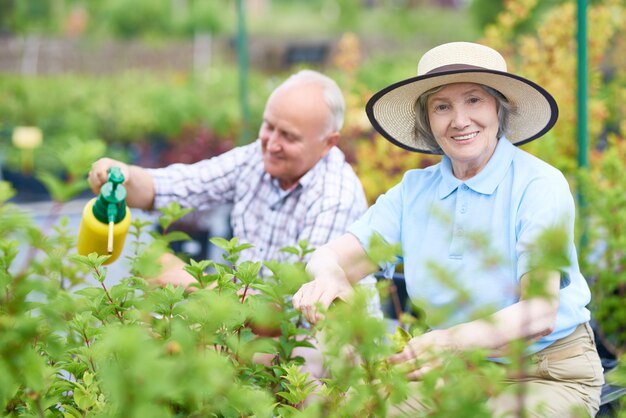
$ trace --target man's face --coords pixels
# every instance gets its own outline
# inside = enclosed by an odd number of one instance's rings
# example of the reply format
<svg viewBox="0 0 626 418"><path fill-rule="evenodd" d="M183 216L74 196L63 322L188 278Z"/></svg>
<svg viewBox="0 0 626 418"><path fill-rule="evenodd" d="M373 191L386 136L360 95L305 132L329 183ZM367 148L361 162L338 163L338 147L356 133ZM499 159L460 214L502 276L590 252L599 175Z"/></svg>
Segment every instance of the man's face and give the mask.
<svg viewBox="0 0 626 418"><path fill-rule="evenodd" d="M269 98L264 111L263 122L259 132L262 148L265 171L280 181L281 188L286 190L294 186L302 176L316 164L321 158L325 156L337 141L339 134L330 132L329 125L330 112L323 98L322 88L314 84L293 84L279 87Z"/></svg>

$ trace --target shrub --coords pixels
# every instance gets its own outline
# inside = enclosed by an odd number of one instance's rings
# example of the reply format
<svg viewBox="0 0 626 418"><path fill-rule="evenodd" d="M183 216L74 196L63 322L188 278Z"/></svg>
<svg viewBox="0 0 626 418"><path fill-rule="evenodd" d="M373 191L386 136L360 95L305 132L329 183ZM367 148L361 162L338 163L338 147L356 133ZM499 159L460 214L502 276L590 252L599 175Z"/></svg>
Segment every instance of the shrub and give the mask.
<svg viewBox="0 0 626 418"><path fill-rule="evenodd" d="M422 317L405 323L389 336L386 323L367 314L367 295L358 290L350 303L333 305L317 328L303 327L302 315L291 307L290 296L308 279L302 261L310 250L305 242L283 249L295 257L291 263L240 261L240 252L250 246L237 240L212 239L225 253L223 260L191 260L185 269L197 280L192 293L169 285L161 287L151 285L149 278L158 274L157 259L170 241L186 238L169 227L187 211L175 205L163 209L159 221L163 234L152 232L153 241L139 239L150 223L135 219L127 240L132 250L126 261L130 266L129 276L112 278L102 264L108 256L74 256L75 240L65 217L49 231L39 226L8 201L13 192L7 182L0 182L0 325L0 409L8 416L121 417L168 416L281 417L355 416L386 416L389 406L400 402L410 390L428 400L433 416L490 416L484 399L500 392L505 369L487 360L484 350L437 353L441 365L426 373L419 388L408 384L403 367L392 366L385 360L425 328ZM310 346L311 341L323 341L328 376L318 384L300 369L303 359L295 355L294 348ZM539 251L549 265L561 259L562 246L557 236L546 236ZM370 251L374 262L394 257L398 250L377 241ZM22 242L29 246L27 258L16 266L16 254ZM269 353L271 361L261 364L255 360L255 353ZM523 344L512 352L513 359L522 358ZM459 300L443 310L462 304L463 289L459 289ZM430 315L439 316L446 313L426 309ZM76 187L69 181L66 188Z"/></svg>
<svg viewBox="0 0 626 418"><path fill-rule="evenodd" d="M592 154L590 171L584 173L582 184L587 205L586 210L590 215L586 239L589 243L582 255L585 262L584 269L588 273L593 293L592 308L594 320L598 323L598 335L606 348L618 358L626 352L626 307L623 301L626 291L626 208L626 180L623 174L626 169L626 163L623 156L626 155L626 140L611 135L608 149L603 152L597 151Z"/></svg>
<svg viewBox="0 0 626 418"><path fill-rule="evenodd" d="M102 263L108 256L72 256L74 241L64 221L47 236L7 200L11 195L7 183L0 183L0 225L4 232L0 241L0 405L7 415L120 416L354 416L384 416L388 403L398 402L409 389L401 368L391 368L384 360L395 348L385 342L386 324L366 314L366 298L358 292L352 304L340 305L328 312L328 320L322 324L330 377L324 380L319 399L306 407L303 402L316 386L298 369L303 359L293 356L294 347L308 346L313 331L302 327L302 316L290 307L289 296L307 279L302 262L288 263L239 261L239 252L248 246L233 240L212 240L225 251L224 261L191 261L186 270L197 279L196 292L185 293L182 288L151 286L145 278L155 276L154 263L168 240L181 239L180 234L167 232L172 222L185 212L176 207L166 208L160 220L164 235L156 235L152 244L136 240L147 224L137 220L132 225L131 275L112 283ZM448 366L431 376L425 388L430 395L437 393L437 409L443 413L458 412L458 408L476 408L476 416L486 416L481 394L494 391L485 376L493 376L495 365L486 363L482 354L450 355ZM14 265L19 239L28 243L32 250L22 266ZM301 260L308 250L305 242L286 250ZM254 353L271 353L272 361L264 366L253 361ZM262 330L279 326L279 337L269 339ZM394 337L400 349L409 336L404 332ZM441 377L451 382L441 391L435 383ZM98 285L90 286L85 279L90 273ZM259 273L263 267L269 273L263 280Z"/></svg>

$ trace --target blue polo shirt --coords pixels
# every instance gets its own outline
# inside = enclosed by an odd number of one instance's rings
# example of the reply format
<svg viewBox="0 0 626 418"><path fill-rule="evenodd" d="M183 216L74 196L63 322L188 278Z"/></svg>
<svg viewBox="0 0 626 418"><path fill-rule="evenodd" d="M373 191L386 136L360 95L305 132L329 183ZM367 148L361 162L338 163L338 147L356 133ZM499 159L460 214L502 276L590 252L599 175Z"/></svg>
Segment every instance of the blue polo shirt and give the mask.
<svg viewBox="0 0 626 418"><path fill-rule="evenodd" d="M427 168L407 171L401 182L379 198L365 214L348 229L367 251L372 233L377 232L389 243L401 243L402 255L397 261L403 262L407 291L412 301L425 310L427 323L433 328L444 328L485 316L519 301L519 282L521 277L531 269L531 249L540 233L549 227L564 226L568 234L567 253L570 263L562 272L559 309L554 332L534 343L528 350L533 353L568 335L580 324L589 320L590 314L586 306L590 300L589 288L579 269L574 240L575 207L568 183L560 171L503 139L498 142L493 157L478 174L469 180L460 180L453 175L451 161L445 155L440 163ZM383 266L389 277L393 271L393 265Z"/></svg>

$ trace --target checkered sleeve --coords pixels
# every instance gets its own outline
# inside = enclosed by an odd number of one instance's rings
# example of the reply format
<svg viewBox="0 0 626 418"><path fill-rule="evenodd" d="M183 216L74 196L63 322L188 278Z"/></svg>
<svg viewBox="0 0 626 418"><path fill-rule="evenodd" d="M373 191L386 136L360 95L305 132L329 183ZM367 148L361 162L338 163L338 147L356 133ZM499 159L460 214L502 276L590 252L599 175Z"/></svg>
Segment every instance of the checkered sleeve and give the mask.
<svg viewBox="0 0 626 418"><path fill-rule="evenodd" d="M192 207L198 210L207 210L219 204L232 202L235 194L235 187L239 178L246 173L249 168L254 167L258 144L254 143L246 146L236 148L218 156L192 164L174 164L164 168L146 170L153 176L155 188L155 196L154 209L161 208L172 202L177 202L184 207Z"/></svg>

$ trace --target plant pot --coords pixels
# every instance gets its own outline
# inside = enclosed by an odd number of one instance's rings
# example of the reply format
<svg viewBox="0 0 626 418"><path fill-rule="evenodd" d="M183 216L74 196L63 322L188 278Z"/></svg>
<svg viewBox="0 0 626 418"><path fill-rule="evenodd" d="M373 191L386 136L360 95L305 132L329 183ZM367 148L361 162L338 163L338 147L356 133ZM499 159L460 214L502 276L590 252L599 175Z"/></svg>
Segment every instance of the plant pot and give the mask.
<svg viewBox="0 0 626 418"><path fill-rule="evenodd" d="M50 195L44 184L35 177L34 174L26 174L3 168L1 170L0 179L11 183L16 192L16 194L12 200L16 202L32 202L50 200Z"/></svg>

